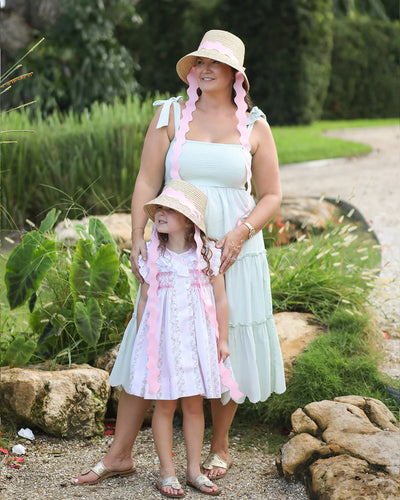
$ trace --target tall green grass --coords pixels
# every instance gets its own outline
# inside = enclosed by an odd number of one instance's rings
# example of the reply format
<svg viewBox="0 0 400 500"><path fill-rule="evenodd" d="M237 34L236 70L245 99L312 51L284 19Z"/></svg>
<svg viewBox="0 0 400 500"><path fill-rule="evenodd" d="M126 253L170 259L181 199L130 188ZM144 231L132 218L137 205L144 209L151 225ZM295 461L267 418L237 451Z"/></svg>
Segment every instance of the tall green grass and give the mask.
<svg viewBox="0 0 400 500"><path fill-rule="evenodd" d="M370 290L374 285L374 280L380 264L380 248L372 234L362 230L348 218L341 218L342 224L332 224L323 234L303 236L296 242L282 247L272 247L269 251L269 263L271 267L271 286L273 290L273 305L275 311L292 311L311 312L323 321L341 307L353 314L358 314L366 302Z"/></svg>
<svg viewBox="0 0 400 500"><path fill-rule="evenodd" d="M17 227L22 227L26 218L38 221L50 208L57 207L72 218L86 214L103 214L128 208L140 161L141 151L147 127L154 112L151 99L142 102L135 96L123 103L117 102L112 106L103 104L94 105L89 113L78 116L71 112L67 115L53 114L45 120L38 115L31 121L25 112L9 114L2 125L11 131L3 135L4 140L17 140L17 144L5 144L1 145L2 201L3 209L7 211ZM17 130L31 130L32 132L12 132Z"/></svg>
<svg viewBox="0 0 400 500"><path fill-rule="evenodd" d="M65 115L56 113L44 119L39 115L23 110L11 113L2 113L2 129L10 132L2 133L0 149L2 228L13 227L22 228L27 218L37 222L52 208L62 209L63 215L73 218L129 210L130 200L138 169L146 130L154 113L153 100L161 96L148 97L142 101L135 95L123 102L117 101L112 105L96 104L84 114L78 115L71 112ZM325 137L321 133L324 129L351 126L394 124L395 120L363 121L353 122L324 122L302 127L274 127L273 131L277 144L280 162L284 163L365 153L371 149L367 145Z"/></svg>

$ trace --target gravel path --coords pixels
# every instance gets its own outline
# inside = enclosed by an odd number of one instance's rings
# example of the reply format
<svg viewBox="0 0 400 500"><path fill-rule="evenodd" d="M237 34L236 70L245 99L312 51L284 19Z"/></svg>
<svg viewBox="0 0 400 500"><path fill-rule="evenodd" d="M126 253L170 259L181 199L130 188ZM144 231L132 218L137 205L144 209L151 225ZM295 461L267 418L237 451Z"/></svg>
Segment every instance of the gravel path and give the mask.
<svg viewBox="0 0 400 500"><path fill-rule="evenodd" d="M400 148L400 127L394 126L329 132L329 135L371 144L375 150L365 157L282 166L281 173L284 195L338 197L354 205L370 223L383 246L383 268L378 285L372 297L376 309L380 314L380 322L391 337L383 341L385 359L382 365L382 370L394 377L400 377L400 288L399 284L400 256L400 194L399 190ZM105 453L111 441L111 435L89 441L62 440L43 435L37 435L35 441L26 443L27 451L24 464L18 469L0 466L0 499L39 500L84 499L137 500L162 498L154 486L158 466L150 429L144 429L140 432L134 453L138 473L128 478L112 478L92 487L73 487L68 480L78 473L87 469ZM241 436L233 433L231 437L231 448L234 464L227 477L217 482L223 490L222 499L304 500L308 498L304 486L299 483L289 483L278 476L275 464L275 456L267 453L262 446L244 450L240 445ZM174 451L178 477L183 483L185 458L184 444L181 430L174 429ZM187 500L206 497L185 487Z"/></svg>
<svg viewBox="0 0 400 500"><path fill-rule="evenodd" d="M85 471L106 452L113 437L107 436L89 441L64 440L42 435L36 437L35 441L27 443L28 452L25 457L26 463L19 469L12 469L8 467L0 467L0 500L71 500L77 498L95 500L103 499L112 500L146 500L163 498L156 489L154 484L157 477L158 465L150 428L146 428L140 431L134 452L137 473L127 478L114 477L92 486L77 487L70 484L70 479L80 472ZM275 455L268 454L259 448L244 450L240 448L240 435L232 435L231 440L231 452L235 463L227 477L218 481L218 485L224 492L218 497L222 499L281 500L307 500L308 496L303 485L299 483L290 483L279 477L275 464ZM184 484L185 474L185 453L183 436L181 430L174 429L174 461L179 480ZM205 499L204 495L185 486L186 499Z"/></svg>

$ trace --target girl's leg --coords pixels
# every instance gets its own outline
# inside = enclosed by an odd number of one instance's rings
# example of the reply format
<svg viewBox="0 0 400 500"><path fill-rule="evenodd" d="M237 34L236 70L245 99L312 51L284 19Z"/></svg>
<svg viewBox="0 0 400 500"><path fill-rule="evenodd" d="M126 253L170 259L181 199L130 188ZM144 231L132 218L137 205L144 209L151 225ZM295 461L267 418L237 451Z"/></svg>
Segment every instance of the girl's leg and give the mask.
<svg viewBox="0 0 400 500"><path fill-rule="evenodd" d="M133 466L132 455L132 449L138 433L142 425L145 414L150 404L150 401L127 393L122 391L119 398L115 432L114 438L107 453L102 460L104 464L109 470L122 472L128 470ZM99 478L92 470L85 474L81 474L75 479L77 484L89 483Z"/></svg>
<svg viewBox="0 0 400 500"><path fill-rule="evenodd" d="M183 430L185 439L187 458L187 478L189 482L193 482L201 473L200 466L201 454L203 442L204 430L204 423L203 400L203 396L194 396L190 397L181 398L181 404L183 416ZM207 492L218 491L218 487L214 485L211 487L204 485L200 487L200 491Z"/></svg>
<svg viewBox="0 0 400 500"><path fill-rule="evenodd" d="M213 427L213 433L210 452L218 455L223 460L229 463L230 459L229 448L229 430L238 406L232 399L224 406L219 399L213 399L211 402L211 408ZM212 479L226 472L224 468L215 467L210 470L204 470L205 475Z"/></svg>
<svg viewBox="0 0 400 500"><path fill-rule="evenodd" d="M176 407L176 400L156 400L152 421L152 429L155 446L160 462L160 479L162 480L175 475L175 470L172 458L173 428L173 418ZM175 489L171 486L164 486L160 488L164 494L170 494L183 495L183 490L179 489Z"/></svg>

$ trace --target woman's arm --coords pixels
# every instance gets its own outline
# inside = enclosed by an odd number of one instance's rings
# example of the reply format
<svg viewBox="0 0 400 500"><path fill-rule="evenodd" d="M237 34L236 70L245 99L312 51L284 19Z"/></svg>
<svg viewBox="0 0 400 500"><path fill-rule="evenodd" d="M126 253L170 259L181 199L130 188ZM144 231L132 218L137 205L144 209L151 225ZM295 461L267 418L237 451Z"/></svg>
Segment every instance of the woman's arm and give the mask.
<svg viewBox="0 0 400 500"><path fill-rule="evenodd" d="M224 278L222 274L219 274L212 278L212 283L214 295L219 334L218 349L218 359L224 361L230 354L228 343L229 321L228 303L226 294Z"/></svg>
<svg viewBox="0 0 400 500"><path fill-rule="evenodd" d="M261 230L279 209L282 197L279 174L279 169L278 158L275 143L269 125L263 120L257 120L254 125L251 137L252 152L253 156L252 161L252 182L255 190L256 200L256 206L245 222L249 223L254 229L256 233ZM221 262L220 272L225 273L228 268L233 264L240 252L244 243L250 237L250 230L244 223L227 233L218 243L217 248L223 247Z"/></svg>
<svg viewBox="0 0 400 500"><path fill-rule="evenodd" d="M141 165L136 180L131 203L132 244L130 257L133 275L143 284L143 279L139 272L138 263L138 258L140 254L147 261L147 253L145 243L143 238L145 225L147 218L143 210L143 205L155 197L161 189L164 177L165 169L165 158L174 134L173 106L171 106L169 123L167 127L156 128L162 107L158 109L150 124L146 134L141 159Z"/></svg>
<svg viewBox="0 0 400 500"><path fill-rule="evenodd" d="M263 229L268 222L275 214L278 210L281 204L282 196L280 181L278 157L275 144L271 130L268 124L265 120L257 120L254 125L252 136L254 140L254 145L252 165L252 176L253 186L255 190L256 206L246 221L252 225L257 232Z"/></svg>

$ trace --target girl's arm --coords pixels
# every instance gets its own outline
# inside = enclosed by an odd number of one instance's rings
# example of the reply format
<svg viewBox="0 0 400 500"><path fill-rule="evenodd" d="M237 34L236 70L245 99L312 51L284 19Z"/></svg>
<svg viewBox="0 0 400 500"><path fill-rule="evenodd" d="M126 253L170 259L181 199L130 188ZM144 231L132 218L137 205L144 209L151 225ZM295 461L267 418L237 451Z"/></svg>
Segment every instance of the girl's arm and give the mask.
<svg viewBox="0 0 400 500"><path fill-rule="evenodd" d="M141 286L141 288L137 310L137 329L138 329L142 319L145 307L147 300L149 285L148 283L144 282Z"/></svg>
<svg viewBox="0 0 400 500"><path fill-rule="evenodd" d="M212 283L215 301L217 321L219 330L218 353L218 360L224 361L230 354L228 343L229 316L228 307L228 303L225 288L225 282L222 274L219 274L212 278Z"/></svg>

